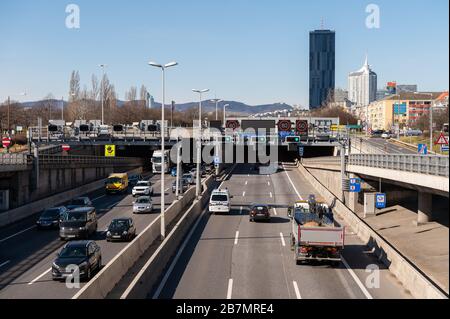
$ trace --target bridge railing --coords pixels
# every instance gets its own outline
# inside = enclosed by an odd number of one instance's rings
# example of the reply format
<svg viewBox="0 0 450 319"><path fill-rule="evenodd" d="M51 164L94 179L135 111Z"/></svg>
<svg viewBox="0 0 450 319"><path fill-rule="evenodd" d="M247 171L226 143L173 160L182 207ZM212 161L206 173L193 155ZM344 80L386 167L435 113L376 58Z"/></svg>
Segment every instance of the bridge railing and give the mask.
<svg viewBox="0 0 450 319"><path fill-rule="evenodd" d="M348 157L348 164L352 165L379 168L430 175L438 176L449 177L449 157L443 156L432 156L410 155L365 154L353 154Z"/></svg>
<svg viewBox="0 0 450 319"><path fill-rule="evenodd" d="M138 165L142 164L142 158L126 157L112 157L90 156L73 156L51 155L40 155L39 160L41 165L62 165L79 164L102 165Z"/></svg>
<svg viewBox="0 0 450 319"><path fill-rule="evenodd" d="M29 154L17 153L8 153L6 154L0 154L0 165L31 165L32 163L32 156L28 155Z"/></svg>

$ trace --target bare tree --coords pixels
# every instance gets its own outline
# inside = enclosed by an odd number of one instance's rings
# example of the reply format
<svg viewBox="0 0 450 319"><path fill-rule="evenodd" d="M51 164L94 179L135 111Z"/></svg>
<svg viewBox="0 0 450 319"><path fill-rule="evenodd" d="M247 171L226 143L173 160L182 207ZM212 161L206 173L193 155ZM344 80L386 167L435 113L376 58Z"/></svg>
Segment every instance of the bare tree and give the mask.
<svg viewBox="0 0 450 319"><path fill-rule="evenodd" d="M91 77L91 91L90 98L95 101L98 99L100 92L100 88L98 79L96 75L94 73Z"/></svg>
<svg viewBox="0 0 450 319"><path fill-rule="evenodd" d="M77 71L72 71L70 79L70 82L69 87L70 85L69 92L69 99L70 101L74 101L78 99L80 95L80 79L79 72Z"/></svg>
<svg viewBox="0 0 450 319"><path fill-rule="evenodd" d="M142 107L146 107L146 103L148 94L148 90L147 89L143 84L140 89L140 102L142 105Z"/></svg>

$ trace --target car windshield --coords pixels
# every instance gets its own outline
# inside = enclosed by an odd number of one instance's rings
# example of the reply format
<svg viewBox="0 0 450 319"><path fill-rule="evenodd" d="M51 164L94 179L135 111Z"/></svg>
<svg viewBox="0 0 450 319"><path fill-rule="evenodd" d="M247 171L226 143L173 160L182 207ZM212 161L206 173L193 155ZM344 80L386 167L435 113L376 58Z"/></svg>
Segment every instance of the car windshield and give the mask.
<svg viewBox="0 0 450 319"><path fill-rule="evenodd" d="M72 200L70 204L73 205L81 205L79 206L85 205L85 201L82 199L75 199L73 200Z"/></svg>
<svg viewBox="0 0 450 319"><path fill-rule="evenodd" d="M262 211L267 209L267 207L265 206L254 206L253 209L254 210Z"/></svg>
<svg viewBox="0 0 450 319"><path fill-rule="evenodd" d="M112 229L116 229L127 228L129 224L128 220L113 220L111 223L109 228Z"/></svg>
<svg viewBox="0 0 450 319"><path fill-rule="evenodd" d="M145 181L142 181L138 182L136 186L149 186L149 182Z"/></svg>
<svg viewBox="0 0 450 319"><path fill-rule="evenodd" d="M183 179L190 179L192 176L189 174L185 174L184 176L183 174Z"/></svg>
<svg viewBox="0 0 450 319"><path fill-rule="evenodd" d="M153 163L161 163L161 157L153 157L152 160Z"/></svg>
<svg viewBox="0 0 450 319"><path fill-rule="evenodd" d="M87 220L87 214L84 212L68 212L62 216L62 220L66 222L83 222Z"/></svg>
<svg viewBox="0 0 450 319"><path fill-rule="evenodd" d="M217 195L212 195L212 196L211 200L214 201L224 202L228 201L228 197L227 195L215 194Z"/></svg>
<svg viewBox="0 0 450 319"><path fill-rule="evenodd" d="M59 217L60 212L59 209L47 209L42 213L41 217L48 218L54 218Z"/></svg>
<svg viewBox="0 0 450 319"><path fill-rule="evenodd" d="M145 197L141 197L137 199L136 202L136 203L141 204L145 204L150 203L150 198Z"/></svg>
<svg viewBox="0 0 450 319"><path fill-rule="evenodd" d="M114 178L110 178L108 179L108 183L113 183L113 184L117 183L121 183L122 181L123 180L117 177L112 177Z"/></svg>
<svg viewBox="0 0 450 319"><path fill-rule="evenodd" d="M64 247L59 256L61 258L69 258L86 257L87 255L87 248L82 246L71 246L67 247Z"/></svg>

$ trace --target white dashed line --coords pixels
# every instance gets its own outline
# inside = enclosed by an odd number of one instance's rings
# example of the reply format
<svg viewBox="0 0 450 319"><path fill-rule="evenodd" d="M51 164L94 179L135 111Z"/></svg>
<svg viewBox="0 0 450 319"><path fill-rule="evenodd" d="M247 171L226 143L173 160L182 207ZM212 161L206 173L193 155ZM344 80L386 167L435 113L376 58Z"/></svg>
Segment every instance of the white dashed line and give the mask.
<svg viewBox="0 0 450 319"><path fill-rule="evenodd" d="M0 264L0 268L8 264L9 262L10 264L10 260L7 261Z"/></svg>
<svg viewBox="0 0 450 319"><path fill-rule="evenodd" d="M237 245L238 244L239 232L240 231L236 231L235 240L234 241L234 245Z"/></svg>
<svg viewBox="0 0 450 319"><path fill-rule="evenodd" d="M32 226L28 228L14 234L10 236L0 240L0 244L1 243L8 240L21 234L32 229L36 228L35 224L34 226Z"/></svg>
<svg viewBox="0 0 450 319"><path fill-rule="evenodd" d="M232 295L233 283L233 279L229 279L228 286L227 295L227 299L231 299Z"/></svg>
<svg viewBox="0 0 450 319"><path fill-rule="evenodd" d="M283 233L280 232L280 236L283 248L284 246L285 248L286 244L284 238Z"/></svg>
<svg viewBox="0 0 450 319"><path fill-rule="evenodd" d="M248 185L248 181L245 181L245 185Z"/></svg>
<svg viewBox="0 0 450 319"><path fill-rule="evenodd" d="M106 195L102 195L98 197L93 199L92 202L93 200L93 202L105 197L106 197Z"/></svg>
<svg viewBox="0 0 450 319"><path fill-rule="evenodd" d="M245 197L246 192L244 190L242 197Z"/></svg>
<svg viewBox="0 0 450 319"><path fill-rule="evenodd" d="M268 186L270 186L270 182L269 181L267 182Z"/></svg>
<svg viewBox="0 0 450 319"><path fill-rule="evenodd" d="M43 277L52 270L51 269L50 267L48 270L47 270L43 273L28 283L28 285L32 285L33 284Z"/></svg>
<svg viewBox="0 0 450 319"><path fill-rule="evenodd" d="M373 298L364 285L356 275L346 261L342 255L341 258L341 259L344 265L349 272L352 277L359 287L367 299L373 299Z"/></svg>
<svg viewBox="0 0 450 319"><path fill-rule="evenodd" d="M277 216L278 215L277 212L276 208L273 208L274 214L275 215Z"/></svg>
<svg viewBox="0 0 450 319"><path fill-rule="evenodd" d="M273 195L272 192L269 193L271 199L272 197L273 199Z"/></svg>
<svg viewBox="0 0 450 319"><path fill-rule="evenodd" d="M296 295L297 299L302 299L300 294L298 286L296 281L293 281L294 290Z"/></svg>
<svg viewBox="0 0 450 319"><path fill-rule="evenodd" d="M241 206L240 209L240 214L243 214L243 206Z"/></svg>

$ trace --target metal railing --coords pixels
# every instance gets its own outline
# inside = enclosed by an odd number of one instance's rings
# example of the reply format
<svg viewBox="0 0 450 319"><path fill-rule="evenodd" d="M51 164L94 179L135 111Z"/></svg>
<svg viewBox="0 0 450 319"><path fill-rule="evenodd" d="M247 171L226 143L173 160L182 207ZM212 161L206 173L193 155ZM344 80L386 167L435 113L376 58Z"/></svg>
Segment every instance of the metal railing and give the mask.
<svg viewBox="0 0 450 319"><path fill-rule="evenodd" d="M0 165L31 165L33 160L31 155L20 153L8 153L6 154L0 154Z"/></svg>
<svg viewBox="0 0 450 319"><path fill-rule="evenodd" d="M449 177L449 157L443 156L432 156L410 155L398 155L376 154L353 154L348 157L348 164L352 165L369 167L387 169L422 174L446 177Z"/></svg>
<svg viewBox="0 0 450 319"><path fill-rule="evenodd" d="M142 158L126 157L111 157L89 156L73 156L51 155L40 155L39 160L40 165L64 165L77 164L100 165L142 165Z"/></svg>

